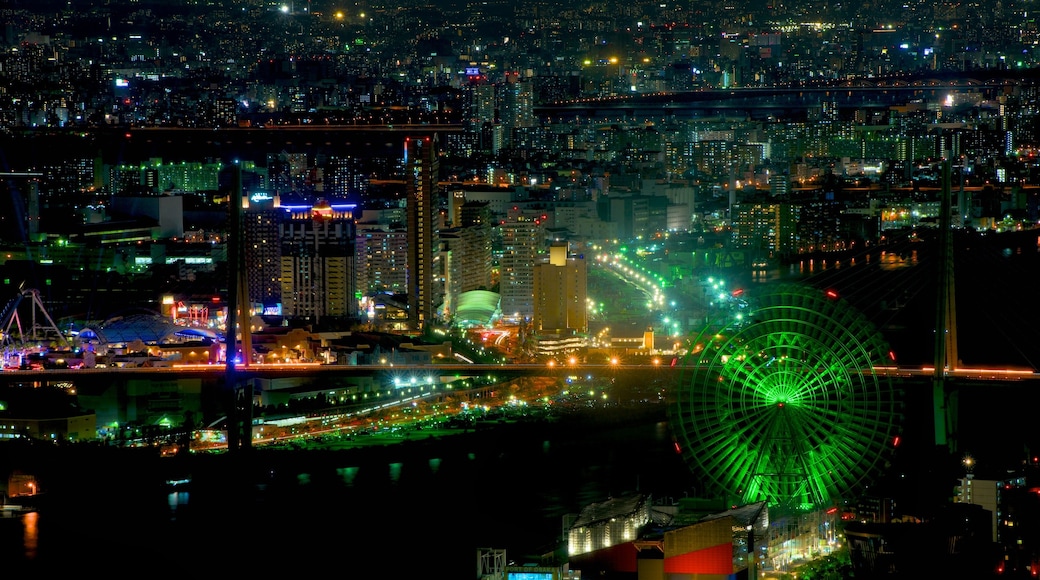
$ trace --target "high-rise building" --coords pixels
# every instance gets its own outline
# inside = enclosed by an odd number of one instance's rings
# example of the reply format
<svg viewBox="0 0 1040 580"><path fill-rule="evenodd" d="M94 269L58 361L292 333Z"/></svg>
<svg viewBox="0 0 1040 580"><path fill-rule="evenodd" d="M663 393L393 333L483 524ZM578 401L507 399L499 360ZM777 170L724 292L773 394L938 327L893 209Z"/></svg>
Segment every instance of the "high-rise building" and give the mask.
<svg viewBox="0 0 1040 580"><path fill-rule="evenodd" d="M496 87L492 84L475 84L467 86L467 90L469 101L469 121L472 126L480 127L485 123L496 123Z"/></svg>
<svg viewBox="0 0 1040 580"><path fill-rule="evenodd" d="M732 223L736 247L751 249L762 256L766 256L793 251L797 245L796 234L798 206L787 203L742 202L734 205Z"/></svg>
<svg viewBox="0 0 1040 580"><path fill-rule="evenodd" d="M549 261L535 265L533 280L534 311L533 328L535 333L549 332L554 333L564 330L570 330L577 334L586 334L588 329L587 316L587 275L586 264L582 256L569 257L567 243L552 244L549 250Z"/></svg>
<svg viewBox="0 0 1040 580"><path fill-rule="evenodd" d="M768 255L779 250L781 230L781 203L739 203L733 206L733 217L732 221L736 247L757 249Z"/></svg>
<svg viewBox="0 0 1040 580"><path fill-rule="evenodd" d="M492 258L491 237L491 214L488 202L465 202L464 196L454 212L458 226L441 232L441 254L444 285L444 311L446 316L454 317L462 294L476 290L489 290L491 286ZM460 199L452 196L452 201Z"/></svg>
<svg viewBox="0 0 1040 580"><path fill-rule="evenodd" d="M327 161L325 167L324 190L329 197L346 198L351 195L363 194L367 191L369 179L361 166L360 160L351 156L330 156Z"/></svg>
<svg viewBox="0 0 1040 580"><path fill-rule="evenodd" d="M447 191L448 199L448 210L446 218L447 224L451 227L459 227L461 223L461 207L466 201L465 191L457 187Z"/></svg>
<svg viewBox="0 0 1040 580"><path fill-rule="evenodd" d="M521 80L517 72L510 73L506 72L506 82L499 86L500 98L500 118L504 131L504 136L508 145L513 145L513 133L516 129L534 126L534 116L533 112L534 98L531 81Z"/></svg>
<svg viewBox="0 0 1040 580"><path fill-rule="evenodd" d="M258 198L250 200L249 206L244 209L244 222L243 233L246 282L248 289L248 297L251 303L262 305L264 312L276 313L280 312L282 287L281 282L281 242L279 238L279 224L285 213L284 209L277 207L278 203L275 198L263 199Z"/></svg>
<svg viewBox="0 0 1040 580"><path fill-rule="evenodd" d="M331 206L323 200L310 207L282 206L291 213L279 225L279 239L281 247L281 288L284 316L311 319L317 323L327 317L356 317L358 301L355 296L354 253L355 235L353 216L354 206Z"/></svg>
<svg viewBox="0 0 1040 580"><path fill-rule="evenodd" d="M400 225L357 223L356 247L357 288L364 295L389 292L403 295L407 290L408 234Z"/></svg>
<svg viewBox="0 0 1040 580"><path fill-rule="evenodd" d="M491 285L492 259L492 217L490 206L487 202L466 202L459 210L462 238L467 256L464 262L460 287L462 292L483 289L490 289Z"/></svg>
<svg viewBox="0 0 1040 580"><path fill-rule="evenodd" d="M435 283L436 233L434 229L434 215L438 208L438 160L435 140L431 137L406 137L404 150L408 242L408 288L409 324L414 329L423 329L433 318L436 306Z"/></svg>
<svg viewBox="0 0 1040 580"><path fill-rule="evenodd" d="M502 254L500 260L500 284L501 306L503 317L521 320L533 317L534 303L534 267L543 244L543 227L533 221L509 221L500 226L502 237Z"/></svg>

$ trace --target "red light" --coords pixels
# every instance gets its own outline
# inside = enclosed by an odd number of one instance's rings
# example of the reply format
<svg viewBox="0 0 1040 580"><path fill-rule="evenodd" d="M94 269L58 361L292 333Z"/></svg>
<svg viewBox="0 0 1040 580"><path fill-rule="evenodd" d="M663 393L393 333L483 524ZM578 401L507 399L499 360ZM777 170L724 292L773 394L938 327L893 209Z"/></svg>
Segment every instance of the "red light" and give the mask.
<svg viewBox="0 0 1040 580"><path fill-rule="evenodd" d="M220 298L216 296L212 297L211 298L211 302L216 303L220 301Z"/></svg>
<svg viewBox="0 0 1040 580"><path fill-rule="evenodd" d="M896 436L893 441L893 447L898 447L898 444L899 446L901 440L899 436Z"/></svg>
<svg viewBox="0 0 1040 580"><path fill-rule="evenodd" d="M890 350L888 353L889 358L893 361L897 360L896 359L894 352Z"/></svg>
<svg viewBox="0 0 1040 580"><path fill-rule="evenodd" d="M744 292L744 290L742 289L737 289L732 292L732 296L737 297L737 296L741 296Z"/></svg>
<svg viewBox="0 0 1040 580"><path fill-rule="evenodd" d="M833 507L826 510L826 514L831 515L835 514L838 511L836 507Z"/></svg>
<svg viewBox="0 0 1040 580"><path fill-rule="evenodd" d="M830 298L838 298L838 294L833 290L827 290L826 292L826 296Z"/></svg>
<svg viewBox="0 0 1040 580"><path fill-rule="evenodd" d="M681 449L678 443L674 441L673 446L674 448L676 453L681 453Z"/></svg>

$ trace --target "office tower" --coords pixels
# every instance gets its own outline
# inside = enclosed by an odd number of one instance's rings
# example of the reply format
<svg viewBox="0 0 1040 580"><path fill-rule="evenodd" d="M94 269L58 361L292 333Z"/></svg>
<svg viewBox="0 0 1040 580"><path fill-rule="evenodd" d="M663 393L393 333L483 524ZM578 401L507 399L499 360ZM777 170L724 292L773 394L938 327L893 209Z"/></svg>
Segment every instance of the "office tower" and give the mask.
<svg viewBox="0 0 1040 580"><path fill-rule="evenodd" d="M549 261L535 265L533 280L534 311L533 326L534 333L558 333L564 330L569 330L577 334L584 334L588 331L587 316L587 275L586 264L583 257L568 257L567 244L552 244L549 250Z"/></svg>
<svg viewBox="0 0 1040 580"><path fill-rule="evenodd" d="M435 305L434 262L436 257L434 223L434 215L438 205L438 160L435 140L430 137L406 137L404 150L405 160L405 169L408 246L408 288L409 324L414 329L422 329L433 319Z"/></svg>
<svg viewBox="0 0 1040 580"><path fill-rule="evenodd" d="M285 213L284 209L277 207L277 200L273 198L262 199L258 197L250 200L248 207L244 208L243 231L244 253L246 281L250 304L261 304L264 313L279 314L281 310L281 248L278 225Z"/></svg>
<svg viewBox="0 0 1040 580"><path fill-rule="evenodd" d="M326 317L354 317L357 311L357 302L355 294L354 253L355 234L353 216L354 206L332 206L320 199L313 207L299 206L283 206L288 213L278 226L281 249L281 290L284 316L302 318L319 323Z"/></svg>
<svg viewBox="0 0 1040 580"><path fill-rule="evenodd" d="M534 268L543 239L542 226L532 221L513 221L501 225L502 241L502 256L500 260L500 292L503 317L520 321L531 318L533 314L533 286Z"/></svg>

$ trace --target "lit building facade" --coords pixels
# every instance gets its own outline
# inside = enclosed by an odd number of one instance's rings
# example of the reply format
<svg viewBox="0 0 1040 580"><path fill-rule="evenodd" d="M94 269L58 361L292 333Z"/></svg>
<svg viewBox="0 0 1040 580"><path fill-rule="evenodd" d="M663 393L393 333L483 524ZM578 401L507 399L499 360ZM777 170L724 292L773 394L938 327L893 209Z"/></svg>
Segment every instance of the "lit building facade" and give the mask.
<svg viewBox="0 0 1040 580"><path fill-rule="evenodd" d="M461 262L460 292L491 289L492 254L492 244L491 240L492 218L489 204L485 202L466 202L459 208L460 234L465 254Z"/></svg>
<svg viewBox="0 0 1040 580"><path fill-rule="evenodd" d="M407 287L410 327L419 330L432 321L436 305L435 284L436 233L434 229L434 216L438 203L438 160L435 142L432 137L406 137L404 150L406 175L408 254L407 271Z"/></svg>
<svg viewBox="0 0 1040 580"><path fill-rule="evenodd" d="M554 332L567 328L578 334L587 334L587 273L585 260L581 257L568 257L567 244L554 245L549 248L550 257L549 262L536 265L534 269L533 284L534 307L533 328L535 333Z"/></svg>
<svg viewBox="0 0 1040 580"><path fill-rule="evenodd" d="M737 247L753 249L766 255L794 251L796 244L798 206L787 203L761 203L750 202L734 204L732 224Z"/></svg>
<svg viewBox="0 0 1040 580"><path fill-rule="evenodd" d="M357 289L365 295L388 292L404 294L407 290L408 233L403 229L380 224L358 224L356 238Z"/></svg>
<svg viewBox="0 0 1040 580"><path fill-rule="evenodd" d="M500 225L502 240L502 254L500 260L500 289L503 317L521 320L531 318L534 313L534 268L543 244L543 229L541 225L532 221L511 221Z"/></svg>
<svg viewBox="0 0 1040 580"><path fill-rule="evenodd" d="M280 312L282 286L281 281L281 245L279 237L279 224L286 211L277 207L277 200L273 198L261 199L251 199L248 207L244 209L244 226L242 230L245 248L244 252L246 281L249 299L252 304L261 304L264 311L274 314Z"/></svg>
<svg viewBox="0 0 1040 580"><path fill-rule="evenodd" d="M312 207L284 206L290 215L279 224L279 238L281 249L281 289L284 316L311 319L318 322L325 317L354 317L357 313L357 301L355 297L354 249L355 233L352 205L331 206L326 202L320 201Z"/></svg>

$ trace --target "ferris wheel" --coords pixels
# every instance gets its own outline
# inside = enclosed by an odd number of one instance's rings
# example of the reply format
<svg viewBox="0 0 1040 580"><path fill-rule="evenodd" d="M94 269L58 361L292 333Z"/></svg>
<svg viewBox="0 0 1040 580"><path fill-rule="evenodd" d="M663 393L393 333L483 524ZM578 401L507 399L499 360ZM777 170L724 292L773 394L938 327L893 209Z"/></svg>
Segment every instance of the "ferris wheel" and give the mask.
<svg viewBox="0 0 1040 580"><path fill-rule="evenodd" d="M833 293L785 283L751 299L742 299L725 308L691 341L670 409L676 442L690 467L718 485L721 492L748 502L765 501L772 505L804 509L833 505L838 499L862 489L887 467L902 420L901 397L881 367L892 364L887 344L871 322Z"/></svg>

